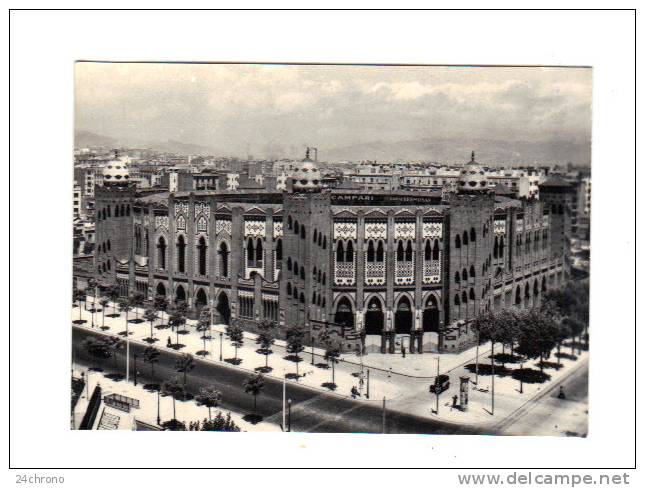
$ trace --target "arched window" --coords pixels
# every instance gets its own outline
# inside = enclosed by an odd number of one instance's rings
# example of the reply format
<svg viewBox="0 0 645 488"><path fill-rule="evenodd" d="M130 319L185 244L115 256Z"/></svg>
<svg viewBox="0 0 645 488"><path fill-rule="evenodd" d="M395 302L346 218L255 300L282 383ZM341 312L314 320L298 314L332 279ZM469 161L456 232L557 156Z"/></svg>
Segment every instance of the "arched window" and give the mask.
<svg viewBox="0 0 645 488"><path fill-rule="evenodd" d="M263 255L263 251L262 240L258 239L256 244L255 255L256 264L257 268L262 266Z"/></svg>
<svg viewBox="0 0 645 488"><path fill-rule="evenodd" d="M306 237L305 225L303 224L301 227L300 231L300 235L301 239L305 239Z"/></svg>
<svg viewBox="0 0 645 488"><path fill-rule="evenodd" d="M407 242L405 257L405 260L409 262L410 261L412 261L413 257L413 252L411 240Z"/></svg>
<svg viewBox="0 0 645 488"><path fill-rule="evenodd" d="M461 248L461 239L458 233L455 237L455 247L457 248Z"/></svg>
<svg viewBox="0 0 645 488"><path fill-rule="evenodd" d="M347 242L346 253L346 262L353 262L354 258L354 254L352 241L351 240Z"/></svg>
<svg viewBox="0 0 645 488"><path fill-rule="evenodd" d="M114 215L115 217L119 217L120 216L119 211L119 206L117 206L119 205L115 206L115 210Z"/></svg>
<svg viewBox="0 0 645 488"><path fill-rule="evenodd" d="M320 284L321 282L322 274L320 269L319 268L317 275L317 280Z"/></svg>
<svg viewBox="0 0 645 488"><path fill-rule="evenodd" d="M470 232L470 242L475 242L476 240L476 233L474 227L471 227Z"/></svg>
<svg viewBox="0 0 645 488"><path fill-rule="evenodd" d="M288 282L286 288L287 294L290 295L291 295L292 291L292 287L290 282Z"/></svg>
<svg viewBox="0 0 645 488"><path fill-rule="evenodd" d="M291 230L292 228L292 217L290 216L288 216L287 223L288 229Z"/></svg>
<svg viewBox="0 0 645 488"><path fill-rule="evenodd" d="M463 281L467 281L468 279L468 273L466 269L467 268L463 268L462 273L462 279Z"/></svg>
<svg viewBox="0 0 645 488"><path fill-rule="evenodd" d="M111 269L111 262L109 259L107 262L107 270L110 271Z"/></svg>
<svg viewBox="0 0 645 488"><path fill-rule="evenodd" d="M107 207L107 216L110 217L111 217L111 207L109 204Z"/></svg>
<svg viewBox="0 0 645 488"><path fill-rule="evenodd" d="M455 283L460 283L461 279L460 273L457 271L455 274Z"/></svg>
<svg viewBox="0 0 645 488"><path fill-rule="evenodd" d="M120 211L120 215L123 216L125 215L125 205L123 204L121 204Z"/></svg>
<svg viewBox="0 0 645 488"><path fill-rule="evenodd" d="M468 301L468 297L466 291L462 291L461 299L463 304L466 304Z"/></svg>
<svg viewBox="0 0 645 488"><path fill-rule="evenodd" d="M297 219L294 223L293 230L294 230L294 234L298 235L300 230L300 227L298 222Z"/></svg>
<svg viewBox="0 0 645 488"><path fill-rule="evenodd" d="M179 235L176 246L177 248L177 262L178 272L185 273L185 241L183 235Z"/></svg>
<svg viewBox="0 0 645 488"><path fill-rule="evenodd" d="M276 243L276 261L281 262L282 258L282 240L280 239L278 239Z"/></svg>
<svg viewBox="0 0 645 488"><path fill-rule="evenodd" d="M381 241L378 242L376 257L377 262L383 262L384 260L384 249L383 242Z"/></svg>
<svg viewBox="0 0 645 488"><path fill-rule="evenodd" d="M499 251L499 257L502 258L504 257L504 245L505 247L504 240L504 236L501 236L500 238Z"/></svg>
<svg viewBox="0 0 645 488"><path fill-rule="evenodd" d="M303 266L301 267L300 268L300 277L303 281L305 278L305 267Z"/></svg>
<svg viewBox="0 0 645 488"><path fill-rule="evenodd" d="M455 294L454 300L454 304L457 306L459 306L461 303L460 299L459 294Z"/></svg>
<svg viewBox="0 0 645 488"><path fill-rule="evenodd" d="M226 242L222 242L219 247L218 254L219 252L219 272L221 277L228 277L228 250Z"/></svg>
<svg viewBox="0 0 645 488"><path fill-rule="evenodd" d="M540 293L539 292L537 280L536 279L533 283L533 295L536 296Z"/></svg>
<svg viewBox="0 0 645 488"><path fill-rule="evenodd" d="M250 237L247 241L247 260L248 266L253 267L255 255L254 243L252 239Z"/></svg>
<svg viewBox="0 0 645 488"><path fill-rule="evenodd" d="M524 295L527 300L530 296L530 292L529 285L530 284L526 283L524 289Z"/></svg>
<svg viewBox="0 0 645 488"><path fill-rule="evenodd" d="M404 259L404 249L402 241L399 241L398 243L396 257L397 261L403 261Z"/></svg>
<svg viewBox="0 0 645 488"><path fill-rule="evenodd" d="M475 269L473 265L471 265L470 268L469 272L469 276L472 278L475 278L476 274L475 273Z"/></svg>
<svg viewBox="0 0 645 488"><path fill-rule="evenodd" d="M299 270L299 269L297 261L294 261L293 269L293 273L297 278Z"/></svg>
<svg viewBox="0 0 645 488"><path fill-rule="evenodd" d="M325 237L324 235L323 240L323 249L326 249L327 245L326 235Z"/></svg>
<svg viewBox="0 0 645 488"><path fill-rule="evenodd" d="M425 245L424 254L424 260L428 261L432 259L432 251L430 241L426 241Z"/></svg>
<svg viewBox="0 0 645 488"><path fill-rule="evenodd" d="M484 262L482 265L482 274L483 276L486 272L486 265Z"/></svg>
<svg viewBox="0 0 645 488"><path fill-rule="evenodd" d="M297 289L294 285L293 294L293 298L296 299L298 298L298 294Z"/></svg>
<svg viewBox="0 0 645 488"><path fill-rule="evenodd" d="M374 242L370 240L368 244L367 255L367 261L370 262L374 262L375 260L375 255Z"/></svg>
<svg viewBox="0 0 645 488"><path fill-rule="evenodd" d="M469 242L468 237L468 232L466 231L464 231L463 234L462 242L464 246L468 245Z"/></svg>
<svg viewBox="0 0 645 488"><path fill-rule="evenodd" d="M339 262L344 262L344 248L343 243L344 242L340 241L337 243L336 256L336 261Z"/></svg>
<svg viewBox="0 0 645 488"><path fill-rule="evenodd" d="M313 238L313 242L316 243L318 235L317 230L318 229L314 229Z"/></svg>
<svg viewBox="0 0 645 488"><path fill-rule="evenodd" d="M157 267L160 269L166 269L166 243L164 237L160 236L158 241L157 248L158 252L157 259ZM109 240L108 243L109 245Z"/></svg>
<svg viewBox="0 0 645 488"><path fill-rule="evenodd" d="M203 276L206 275L207 251L207 247L206 242L203 236L199 240L198 247L197 245L198 251L198 274Z"/></svg>
<svg viewBox="0 0 645 488"><path fill-rule="evenodd" d="M521 303L521 293L519 285L516 289L515 303L516 305L520 305Z"/></svg>
<svg viewBox="0 0 645 488"><path fill-rule="evenodd" d="M130 204L126 205L126 216L130 216L130 205L128 205Z"/></svg>
<svg viewBox="0 0 645 488"><path fill-rule="evenodd" d="M469 295L469 299L471 300L475 300L475 293L473 288L470 288Z"/></svg>
<svg viewBox="0 0 645 488"><path fill-rule="evenodd" d="M498 258L499 248L498 238L499 237L495 236L493 250L493 256L496 260Z"/></svg>
<svg viewBox="0 0 645 488"><path fill-rule="evenodd" d="M111 249L111 242L109 238L107 241L107 248L109 252Z"/></svg>
<svg viewBox="0 0 645 488"><path fill-rule="evenodd" d="M322 234L318 234L318 238L317 242L318 246L322 246Z"/></svg>
<svg viewBox="0 0 645 488"><path fill-rule="evenodd" d="M439 246L437 238L436 240L435 238L433 248L433 252L432 259L434 260L438 260L439 258Z"/></svg>
<svg viewBox="0 0 645 488"><path fill-rule="evenodd" d="M299 300L301 304L304 304L305 303L305 299L304 292L303 294L301 291Z"/></svg>
<svg viewBox="0 0 645 488"><path fill-rule="evenodd" d="M326 283L326 274L327 273L323 272L322 279L322 285L325 285ZM323 300L323 307L324 305L324 298Z"/></svg>

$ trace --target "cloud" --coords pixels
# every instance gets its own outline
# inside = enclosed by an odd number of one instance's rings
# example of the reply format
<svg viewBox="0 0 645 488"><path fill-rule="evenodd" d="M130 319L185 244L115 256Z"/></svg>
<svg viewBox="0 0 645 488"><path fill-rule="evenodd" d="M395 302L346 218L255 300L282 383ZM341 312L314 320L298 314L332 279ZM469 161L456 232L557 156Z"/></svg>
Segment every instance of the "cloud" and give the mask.
<svg viewBox="0 0 645 488"><path fill-rule="evenodd" d="M570 68L521 68L253 65L78 63L76 67L76 127L112 137L135 136L142 140L161 141L173 139L212 147L224 154L245 154L247 142L258 151L275 151L307 144L330 148L375 141L402 141L422 137L479 137L508 141L518 140L539 141L553 138L587 140L591 139L591 70Z"/></svg>

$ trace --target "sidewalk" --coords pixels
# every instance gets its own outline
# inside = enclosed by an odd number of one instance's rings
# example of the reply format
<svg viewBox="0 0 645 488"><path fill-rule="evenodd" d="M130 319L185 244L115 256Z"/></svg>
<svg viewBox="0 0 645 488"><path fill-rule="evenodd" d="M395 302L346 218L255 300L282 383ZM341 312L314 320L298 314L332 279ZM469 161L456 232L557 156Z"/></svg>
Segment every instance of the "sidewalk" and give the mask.
<svg viewBox="0 0 645 488"><path fill-rule="evenodd" d="M386 397L388 408L455 423L493 426L544 390L552 387L559 379L570 375L576 365L585 362L589 354L584 352L575 360L562 358L562 369L546 368L550 380L543 383L523 383L523 393L519 393L519 380L512 378L521 365L507 363L505 370L496 362L494 415L491 415L491 376L483 374L490 363L490 344L479 347L481 371L476 389L474 383L476 375L465 367L475 362L475 348L459 354L443 354L429 353L409 355L372 353L363 357L363 367L370 372L370 399L365 399L366 383L361 390L360 401L380 402ZM324 384L331 381L333 371L316 366L325 364L323 348L314 348L314 366L312 362L311 347L299 354L302 359L298 366L300 379L287 379L322 391L331 392ZM332 392L349 398L351 386L359 387L360 358L352 354L343 354L335 368L335 382L338 387ZM225 335L226 326L219 324L212 327L212 340L206 340L207 356L200 356L203 360L219 362L221 346L223 360L235 357L235 349ZM238 367L253 372L256 368L265 366L265 356L257 353L256 334L244 332L244 345L237 350L237 357L243 361ZM284 359L287 354L285 341L277 339L268 358L268 365L274 369L267 375L282 379L283 375L296 372L296 363ZM194 354L204 349L204 343L195 329L196 321L188 319L186 325L186 334L179 334L179 343L185 345L178 352ZM441 373L450 375L450 388L440 395L439 415L435 414L436 396L428 391L436 373L438 356L440 360ZM459 396L460 376L470 376L468 411L451 408L453 395ZM143 339L150 336L150 322L129 325L130 339L144 344ZM154 329L155 347L165 348L168 336L175 344L177 336L171 329ZM112 334L125 331L125 314L115 318L105 317L105 325L111 328L105 332ZM88 321L80 326L91 328L91 314L81 306L82 318ZM526 361L523 367L537 369L538 361ZM95 313L95 324L102 324L101 313ZM78 307L72 310L72 320L78 319ZM129 320L135 318L135 311L128 313ZM168 315L164 313L163 322L167 325ZM112 307L107 307L107 313L112 313ZM501 347L497 346L496 353L501 353ZM143 316L143 310L139 310L139 317Z"/></svg>

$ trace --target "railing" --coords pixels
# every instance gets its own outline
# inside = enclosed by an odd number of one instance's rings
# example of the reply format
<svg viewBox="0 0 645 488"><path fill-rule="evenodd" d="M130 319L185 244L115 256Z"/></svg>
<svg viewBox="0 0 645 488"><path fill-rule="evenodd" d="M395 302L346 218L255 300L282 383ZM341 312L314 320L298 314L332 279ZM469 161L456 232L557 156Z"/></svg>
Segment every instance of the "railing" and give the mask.
<svg viewBox="0 0 645 488"><path fill-rule="evenodd" d="M101 387L97 385L94 389L88 405L87 409L79 427L79 430L91 430L94 423L96 419L97 414L101 404Z"/></svg>

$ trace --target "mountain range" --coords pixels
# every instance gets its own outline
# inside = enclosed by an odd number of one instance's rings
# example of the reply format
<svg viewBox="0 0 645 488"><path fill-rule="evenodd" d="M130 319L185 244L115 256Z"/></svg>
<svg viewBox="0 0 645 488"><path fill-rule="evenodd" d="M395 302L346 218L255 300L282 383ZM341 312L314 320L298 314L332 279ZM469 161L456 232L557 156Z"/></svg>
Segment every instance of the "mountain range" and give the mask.
<svg viewBox="0 0 645 488"><path fill-rule="evenodd" d="M318 148L320 159L328 162L371 160L382 162L401 160L415 161L419 160L446 163L461 163L470 159L471 151L475 151L477 161L490 166L522 164L565 164L570 163L580 166L589 166L591 159L591 141L564 139L554 139L538 141L485 139L481 138L443 137L406 140L392 142L384 141L375 141L339 147ZM147 141L134 138L123 138L109 137L78 129L75 133L75 147L79 148L91 146L145 148L178 154L221 155L215 148L173 140L161 141ZM258 157L267 157L258 153Z"/></svg>

